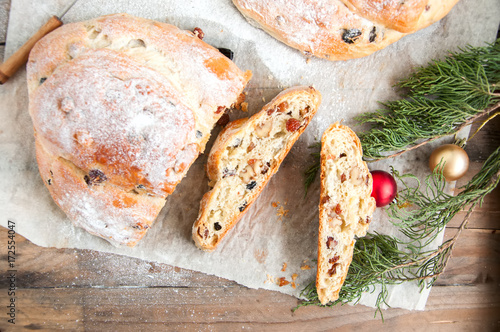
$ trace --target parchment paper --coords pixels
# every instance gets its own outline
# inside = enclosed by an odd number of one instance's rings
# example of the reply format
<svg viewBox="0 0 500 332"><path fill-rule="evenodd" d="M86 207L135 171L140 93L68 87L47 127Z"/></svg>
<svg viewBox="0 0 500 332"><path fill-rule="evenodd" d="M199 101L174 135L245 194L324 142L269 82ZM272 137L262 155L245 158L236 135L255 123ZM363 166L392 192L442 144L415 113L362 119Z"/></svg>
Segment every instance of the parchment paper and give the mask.
<svg viewBox="0 0 500 332"><path fill-rule="evenodd" d="M248 287L269 289L297 296L304 286L315 279L317 246L319 180L313 185L305 199L302 174L312 160L308 146L319 139L326 128L335 121L344 120L344 124L354 126L353 116L362 112L373 111L379 106L377 102L397 98L392 84L409 74L412 69L466 45L482 45L495 39L500 17L500 0L463 0L441 21L426 29L408 36L383 50L365 58L341 62L313 59L308 64L302 55L247 23L229 0L196 0L173 1L162 0L124 1L81 0L64 18L65 22L79 21L106 14L123 12L174 24L185 29L202 28L205 33L205 41L217 47L224 47L235 51L235 61L240 68L253 70L254 77L248 87L249 113L237 112L231 115L232 120L253 114L285 87L296 85L313 85L323 94L323 101L318 113L256 202L214 253L204 253L196 248L191 239L191 227L197 215L201 197L208 189L204 167L206 153L197 160L166 204L151 230L135 248L116 248L104 241L74 227L52 200L39 175L35 159L32 126L29 116L25 73L22 69L13 79L0 88L0 110L2 118L0 125L0 193L1 225L6 226L8 220L16 221L16 231L37 245L49 247L90 249L121 254L195 270L233 280ZM6 49L6 58L28 39L50 16L60 12L71 0L12 0ZM428 174L427 162L431 149L441 141L388 161L370 164L371 169L388 169L391 164L401 172L410 172L422 178ZM424 309L429 290L420 291L413 283L391 288L389 299L390 306L411 309ZM389 225L383 212L378 208L370 230L395 235L396 229ZM294 289L289 285L280 288L275 282L280 276L290 281L293 273L299 274ZM377 294L366 294L360 303L373 306ZM286 272L282 272L283 262L287 264ZM441 237L432 246L441 243ZM212 138L219 132L215 129Z"/></svg>

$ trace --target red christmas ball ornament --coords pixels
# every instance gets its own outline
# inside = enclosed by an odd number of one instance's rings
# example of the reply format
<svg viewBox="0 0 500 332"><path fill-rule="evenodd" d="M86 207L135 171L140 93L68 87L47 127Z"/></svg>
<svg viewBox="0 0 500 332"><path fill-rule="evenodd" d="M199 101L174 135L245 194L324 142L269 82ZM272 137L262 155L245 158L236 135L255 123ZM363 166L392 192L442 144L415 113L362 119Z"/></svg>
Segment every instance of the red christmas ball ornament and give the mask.
<svg viewBox="0 0 500 332"><path fill-rule="evenodd" d="M377 208L378 207L382 207L387 205L391 203L395 197L397 193L397 186L396 182L394 178L390 173L380 170L376 170L371 172L373 179L373 187L371 196L375 198Z"/></svg>

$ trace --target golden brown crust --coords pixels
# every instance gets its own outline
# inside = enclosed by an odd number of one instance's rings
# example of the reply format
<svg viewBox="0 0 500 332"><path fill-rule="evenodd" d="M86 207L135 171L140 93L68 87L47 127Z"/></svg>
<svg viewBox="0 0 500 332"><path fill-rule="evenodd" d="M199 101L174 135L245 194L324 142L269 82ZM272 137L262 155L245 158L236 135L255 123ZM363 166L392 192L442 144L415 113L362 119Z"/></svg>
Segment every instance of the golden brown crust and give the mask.
<svg viewBox="0 0 500 332"><path fill-rule="evenodd" d="M360 140L354 132L346 126L341 125L337 122L328 128L323 135L322 139L321 160L321 188L319 210L318 254L318 266L316 282L317 293L322 304L336 300L347 275L348 269L351 262L355 243L355 236L365 236L372 214L375 209L375 202L371 196L372 184L372 178L367 166L362 159L362 149Z"/></svg>
<svg viewBox="0 0 500 332"><path fill-rule="evenodd" d="M30 113L34 125L38 160L42 178L50 178L53 185L46 184L54 200L75 224L116 244L134 245L144 234L158 214L166 198L185 175L189 167L204 149L212 128L223 113L219 111L230 106L238 97L252 74L243 72L216 49L200 40L194 34L171 25L122 14L116 14L97 18L93 20L65 25L42 39L32 50L28 64L28 86L30 95Z"/></svg>
<svg viewBox="0 0 500 332"><path fill-rule="evenodd" d="M422 13L425 9L428 1L412 0L405 1L395 0L340 0L349 7L349 9L360 16L377 23L382 24L391 29L405 33L410 33L417 30L418 21Z"/></svg>
<svg viewBox="0 0 500 332"><path fill-rule="evenodd" d="M317 110L321 101L321 94L312 87L293 87L282 92L277 96L260 111L248 119L241 119L230 123L218 137L209 155L207 166L207 173L214 187L204 195L200 205L199 215L193 226L193 239L198 247L206 251L213 251L225 236L238 222L253 203L271 178L278 170L281 163L307 126ZM208 220L213 208L223 199L218 196L223 185L224 169L227 166L222 159L224 154L235 138L249 137L254 131L255 126L286 101L290 103L294 99L302 99L307 101L307 111L304 115L303 123L295 130L291 138L287 140L284 146L280 148L279 152L273 159L265 173L259 176L255 189L245 196L245 204L242 209L236 209L228 211L226 216L222 220L217 220L221 225L221 229L215 232ZM256 146L256 150L262 147Z"/></svg>
<svg viewBox="0 0 500 332"><path fill-rule="evenodd" d="M346 60L366 56L389 45L402 38L405 34L412 33L435 22L448 13L458 0L411 0L405 1L391 0L278 0L270 2L262 0L233 0L234 4L250 22L254 22L261 28L277 39L288 45L301 51L305 54L333 60Z"/></svg>

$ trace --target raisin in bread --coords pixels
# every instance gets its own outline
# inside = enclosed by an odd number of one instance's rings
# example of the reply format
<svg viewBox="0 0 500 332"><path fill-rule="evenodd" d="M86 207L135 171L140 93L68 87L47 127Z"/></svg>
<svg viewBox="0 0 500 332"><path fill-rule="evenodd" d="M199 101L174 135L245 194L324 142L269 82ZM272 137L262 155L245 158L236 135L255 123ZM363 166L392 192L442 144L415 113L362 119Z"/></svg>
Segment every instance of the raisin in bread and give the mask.
<svg viewBox="0 0 500 332"><path fill-rule="evenodd" d="M150 227L170 194L185 175L189 167L204 149L212 128L224 112L239 96L250 78L250 73L245 73L215 48L202 41L192 33L167 24L123 14L116 14L78 23L66 24L45 37L33 48L27 66L30 112L34 125L37 159L41 176L56 203L76 225L115 244L135 245Z"/></svg>
<svg viewBox="0 0 500 332"><path fill-rule="evenodd" d="M459 0L295 0L233 0L234 4L248 20L282 42L301 51L305 54L333 60L344 60L362 57L382 49L406 35L426 27L439 20L448 13Z"/></svg>
<svg viewBox="0 0 500 332"><path fill-rule="evenodd" d="M197 246L206 251L213 251L232 227L237 223L262 191L269 180L278 170L281 163L295 142L307 126L318 109L321 99L320 93L311 87L294 87L283 91L260 111L248 119L239 119L228 124L218 137L209 155L207 166L207 172L212 189L205 194L201 202L199 214L197 219L193 226L193 238Z"/></svg>
<svg viewBox="0 0 500 332"><path fill-rule="evenodd" d="M321 190L319 210L318 263L316 285L318 296L323 305L337 299L342 285L346 277L352 258L355 241L355 237L365 236L375 207L375 200L371 197L372 187L372 177L366 164L362 159L363 154L360 141L354 132L346 126L335 123L323 134L321 152Z"/></svg>

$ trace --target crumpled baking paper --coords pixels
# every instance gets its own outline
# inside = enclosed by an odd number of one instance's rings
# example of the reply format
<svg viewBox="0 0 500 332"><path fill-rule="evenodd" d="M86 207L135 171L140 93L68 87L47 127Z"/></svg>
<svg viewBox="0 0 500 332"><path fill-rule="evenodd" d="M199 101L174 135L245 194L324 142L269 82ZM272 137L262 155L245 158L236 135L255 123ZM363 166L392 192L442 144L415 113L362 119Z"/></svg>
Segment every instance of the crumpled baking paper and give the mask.
<svg viewBox="0 0 500 332"><path fill-rule="evenodd" d="M200 199L208 189L204 166L210 143L205 154L198 159L167 202L152 228L135 248L118 248L73 226L52 200L39 175L35 158L32 125L29 115L25 71L21 70L6 84L0 88L0 176L0 224L6 227L8 219L16 222L16 231L37 245L48 247L89 249L120 254L168 264L230 279L248 287L274 290L298 297L301 289L315 279L317 247L319 180L314 184L304 199L303 173L312 160L308 146L319 140L324 130L333 122L342 120L356 131L362 130L353 119L355 115L379 108L378 102L398 98L393 86L396 81L405 77L415 68L468 44L476 46L494 41L499 24L500 8L498 0L463 0L440 22L406 37L383 50L364 58L340 62L331 62L321 59L306 60L304 56L247 23L229 0L191 0L111 1L81 0L63 18L63 22L74 22L108 14L122 12L170 23L189 30L199 26L205 33L205 41L217 47L229 48L234 51L236 64L243 70L252 70L254 75L248 87L249 113L233 112L231 120L253 114L285 87L297 85L313 85L322 93L323 101L318 113L253 206L213 253L206 253L197 249L191 239L191 227L197 216ZM12 0L6 47L6 58L27 40L50 16L61 12L71 0ZM389 169L390 164L403 173L411 172L423 179L428 173L427 162L431 150L442 140L391 160L370 164L371 169ZM416 284L407 283L391 288L388 303L393 307L423 310L430 290L420 291ZM377 208L370 230L397 236L397 229L389 224L382 210ZM364 295L360 303L373 307L377 293ZM291 282L293 274L297 274L294 289L291 283L280 288L275 281L282 277ZM435 247L443 240L439 238L431 245ZM212 142L219 130L214 129Z"/></svg>

